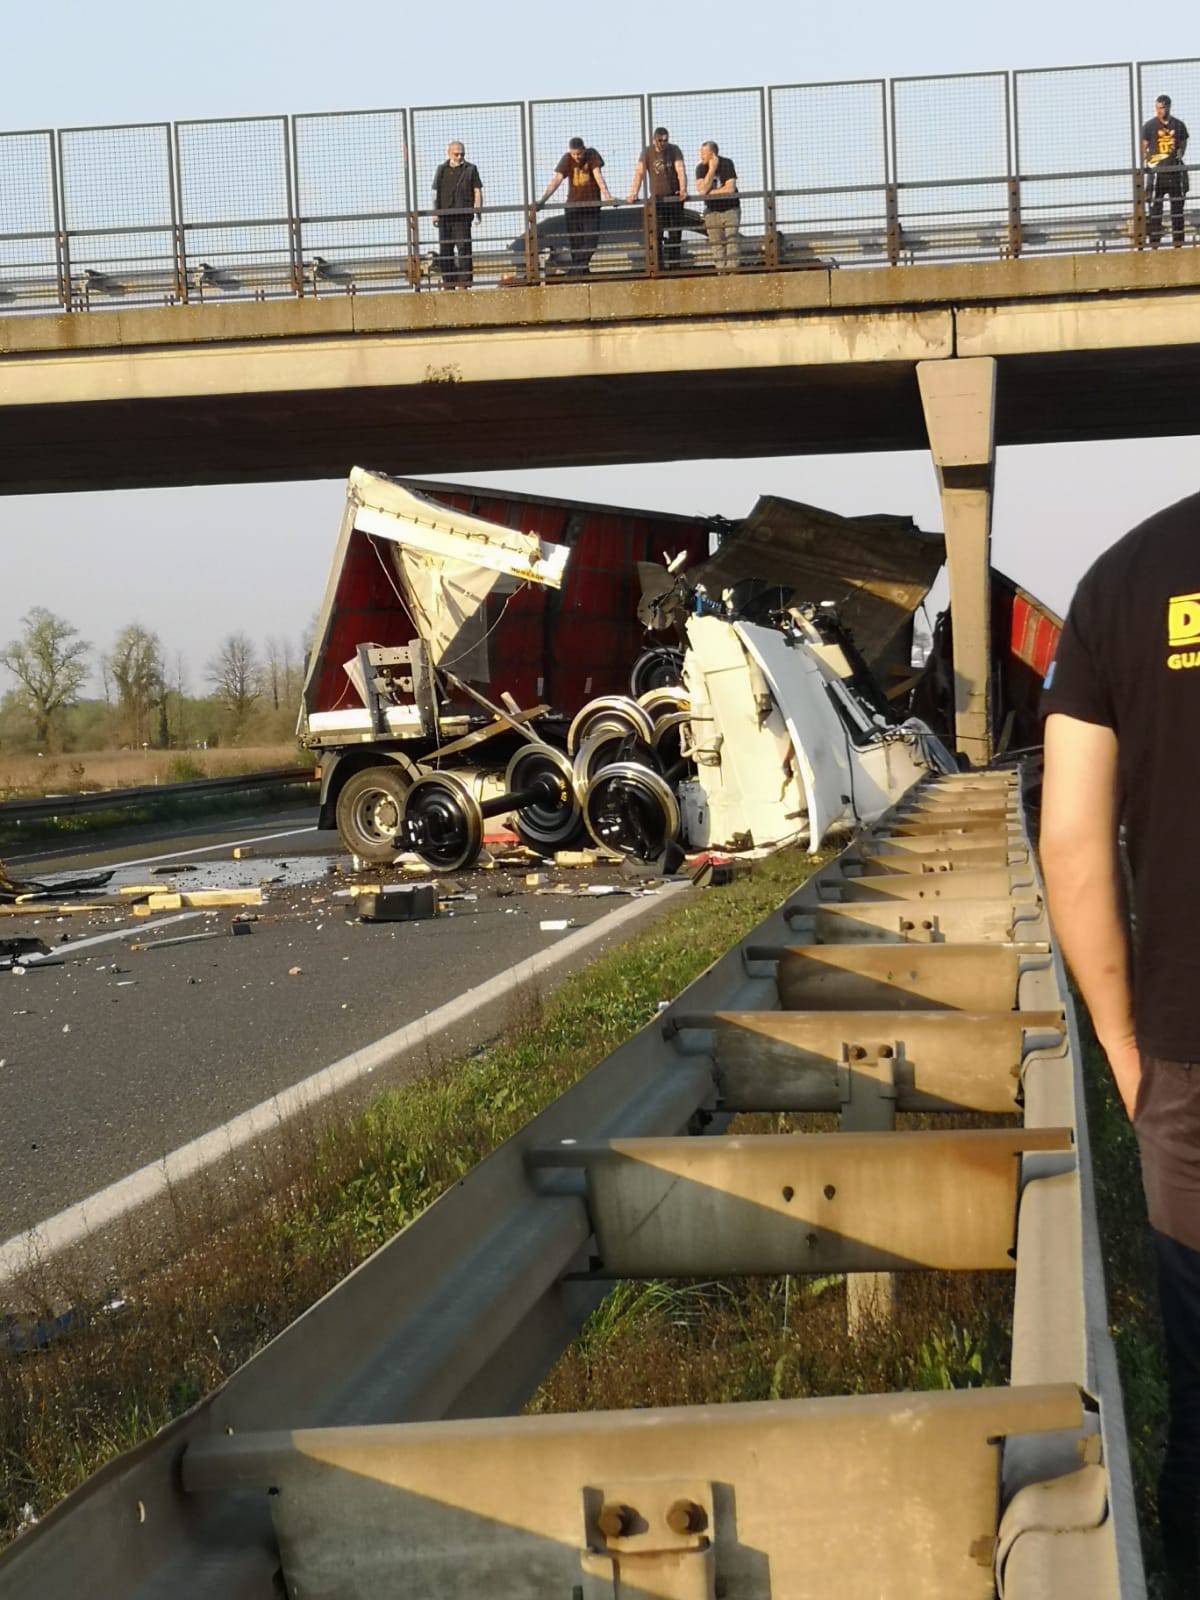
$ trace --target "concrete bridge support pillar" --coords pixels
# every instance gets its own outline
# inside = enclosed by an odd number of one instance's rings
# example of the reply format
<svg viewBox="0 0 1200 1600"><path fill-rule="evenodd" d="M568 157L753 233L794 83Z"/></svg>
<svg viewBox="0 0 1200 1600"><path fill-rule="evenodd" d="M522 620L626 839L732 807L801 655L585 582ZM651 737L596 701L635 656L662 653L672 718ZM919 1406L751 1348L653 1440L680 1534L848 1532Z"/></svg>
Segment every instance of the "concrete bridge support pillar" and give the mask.
<svg viewBox="0 0 1200 1600"><path fill-rule="evenodd" d="M917 375L943 511L953 626L956 743L975 765L985 765L994 751L990 689L990 545L994 471L996 361L991 357L918 362Z"/></svg>

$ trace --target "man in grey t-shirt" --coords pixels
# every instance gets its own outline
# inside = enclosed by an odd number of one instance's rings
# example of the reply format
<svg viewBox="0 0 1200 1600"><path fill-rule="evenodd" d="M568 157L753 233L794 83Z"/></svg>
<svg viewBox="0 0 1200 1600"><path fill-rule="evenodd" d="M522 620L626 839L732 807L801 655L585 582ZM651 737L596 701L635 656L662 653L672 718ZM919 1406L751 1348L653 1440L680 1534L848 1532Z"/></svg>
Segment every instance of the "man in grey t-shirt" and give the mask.
<svg viewBox="0 0 1200 1600"><path fill-rule="evenodd" d="M664 271L678 268L681 261L681 240L684 207L687 197L687 180L682 151L672 143L666 126L655 127L651 144L642 151L637 163L626 203L634 204L645 179L656 208L656 235L658 260Z"/></svg>

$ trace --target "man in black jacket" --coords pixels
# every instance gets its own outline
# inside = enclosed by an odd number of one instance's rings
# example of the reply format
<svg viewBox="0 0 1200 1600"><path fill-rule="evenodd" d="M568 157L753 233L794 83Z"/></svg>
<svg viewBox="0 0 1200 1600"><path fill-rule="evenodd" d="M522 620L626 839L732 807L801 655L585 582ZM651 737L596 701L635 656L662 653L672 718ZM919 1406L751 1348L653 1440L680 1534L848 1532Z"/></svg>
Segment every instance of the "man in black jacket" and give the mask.
<svg viewBox="0 0 1200 1600"><path fill-rule="evenodd" d="M480 217L483 199L481 180L476 166L465 160L465 149L462 141L452 141L447 148L447 160L438 167L433 182L434 220L439 236L439 268L444 289L467 289L473 281L472 224Z"/></svg>

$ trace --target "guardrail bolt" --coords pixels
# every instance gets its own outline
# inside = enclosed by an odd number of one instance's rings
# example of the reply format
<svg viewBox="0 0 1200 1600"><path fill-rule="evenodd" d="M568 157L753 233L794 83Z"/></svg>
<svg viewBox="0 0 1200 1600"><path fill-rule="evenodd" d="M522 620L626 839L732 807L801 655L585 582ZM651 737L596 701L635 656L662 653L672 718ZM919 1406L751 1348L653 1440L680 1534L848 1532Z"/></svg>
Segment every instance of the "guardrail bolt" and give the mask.
<svg viewBox="0 0 1200 1600"><path fill-rule="evenodd" d="M708 1525L708 1518L705 1509L693 1501L681 1499L672 1504L666 1513L666 1521L669 1528L678 1535L703 1533Z"/></svg>
<svg viewBox="0 0 1200 1600"><path fill-rule="evenodd" d="M608 1503L602 1506L597 1518L597 1525L601 1533L607 1538L620 1538L628 1536L633 1530L637 1520L637 1513L632 1507L616 1503Z"/></svg>

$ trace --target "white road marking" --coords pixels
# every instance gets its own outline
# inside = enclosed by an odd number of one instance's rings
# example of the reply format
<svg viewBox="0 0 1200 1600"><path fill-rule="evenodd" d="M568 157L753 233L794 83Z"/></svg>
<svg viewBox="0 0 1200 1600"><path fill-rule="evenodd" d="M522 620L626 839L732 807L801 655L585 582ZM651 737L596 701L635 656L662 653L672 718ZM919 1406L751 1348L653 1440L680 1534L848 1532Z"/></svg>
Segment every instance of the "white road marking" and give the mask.
<svg viewBox="0 0 1200 1600"><path fill-rule="evenodd" d="M276 840L319 831L315 824L307 827L240 839L233 839L206 846L176 851L167 851L151 856L108 863L114 868L137 866L163 860L179 860L189 856ZM8 857L8 865L15 866L45 858L40 856ZM64 855L66 851L45 852L44 855ZM78 853L86 854L86 850Z"/></svg>
<svg viewBox="0 0 1200 1600"><path fill-rule="evenodd" d="M257 1140L277 1133L283 1124L407 1052L421 1047L439 1032L512 993L533 978L552 970L612 931L636 919L684 887L673 884L652 900L640 897L556 942L552 948L508 969L430 1012L427 1016L353 1052L218 1127L0 1245L0 1283L52 1256L169 1192L174 1187Z"/></svg>

